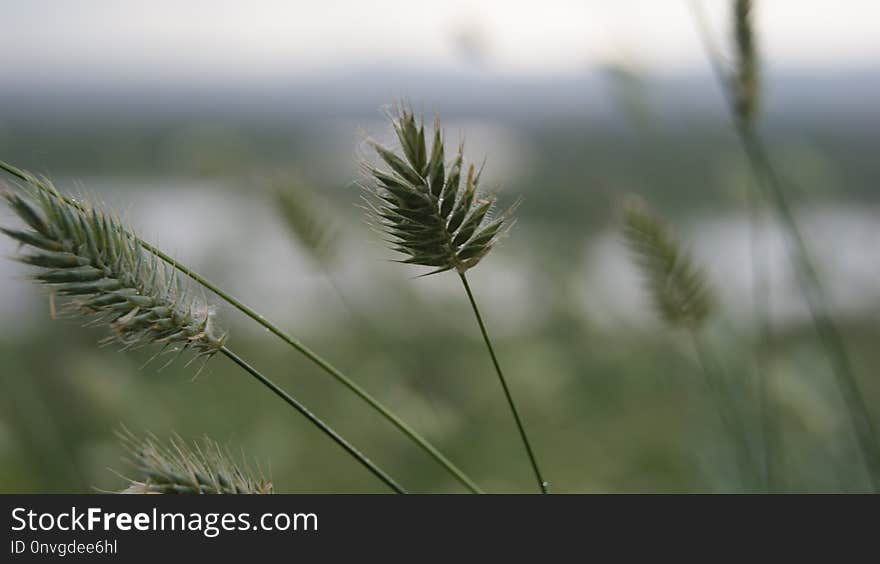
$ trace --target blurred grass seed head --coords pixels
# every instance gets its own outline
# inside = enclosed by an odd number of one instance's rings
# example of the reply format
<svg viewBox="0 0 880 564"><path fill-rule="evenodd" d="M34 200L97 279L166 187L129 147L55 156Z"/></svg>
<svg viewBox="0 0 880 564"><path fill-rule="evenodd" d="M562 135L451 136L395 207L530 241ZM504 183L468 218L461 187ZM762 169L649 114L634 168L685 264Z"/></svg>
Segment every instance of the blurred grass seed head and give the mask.
<svg viewBox="0 0 880 564"><path fill-rule="evenodd" d="M734 29L736 52L736 66L733 79L732 77L735 109L738 118L742 123L751 124L756 119L760 103L760 80L756 50L755 37L752 24L753 4L750 0L737 0L734 4Z"/></svg>
<svg viewBox="0 0 880 564"><path fill-rule="evenodd" d="M304 184L294 179L289 178L283 179L279 178L273 181L273 190L278 208L289 231L309 254L320 264L329 265L337 255L339 250L339 234L326 208L316 195L306 188Z"/></svg>
<svg viewBox="0 0 880 564"><path fill-rule="evenodd" d="M682 248L670 229L660 218L653 214L641 200L632 197L626 203L624 209L624 235L635 262L643 277L646 288L651 297L655 309L662 320L670 325L694 329L700 327L714 308L714 298L703 273L694 263L689 254Z"/></svg>

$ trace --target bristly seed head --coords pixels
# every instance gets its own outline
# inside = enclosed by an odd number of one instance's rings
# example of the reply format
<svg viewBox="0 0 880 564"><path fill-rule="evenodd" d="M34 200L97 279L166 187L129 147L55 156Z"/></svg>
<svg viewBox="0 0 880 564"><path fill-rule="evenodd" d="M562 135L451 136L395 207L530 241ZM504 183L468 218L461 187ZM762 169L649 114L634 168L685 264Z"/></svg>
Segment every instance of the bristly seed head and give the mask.
<svg viewBox="0 0 880 564"><path fill-rule="evenodd" d="M370 143L389 170L382 170L368 164L363 165L370 182L367 189L374 197L367 208L372 222L388 237L387 241L392 249L408 256L402 263L433 267L432 274L454 269L462 273L476 265L493 247L514 223L513 216L516 204L493 218L496 195L481 193L478 188L482 169L476 171L473 164L469 164L462 180L464 166L463 145L459 145L457 152L451 163L447 163L443 135L439 121L435 121L431 146L427 144L423 120L418 120L408 107L400 105L391 120L401 149L400 155L376 142Z"/></svg>
<svg viewBox="0 0 880 564"><path fill-rule="evenodd" d="M318 263L326 266L333 262L339 251L339 234L322 203L305 185L293 179L277 178L273 183L277 208L289 231Z"/></svg>
<svg viewBox="0 0 880 564"><path fill-rule="evenodd" d="M189 445L176 435L171 438L167 446L161 444L155 436L150 434L141 439L124 430L118 435L130 457L129 461L139 473L138 479L129 479L130 485L119 493L128 494L273 494L273 484L261 476L255 476L245 462L238 464L225 448L206 437Z"/></svg>
<svg viewBox="0 0 880 564"><path fill-rule="evenodd" d="M752 24L753 8L751 0L735 0L733 14L735 33L736 55L736 68L734 77L732 77L735 108L738 119L745 124L749 124L754 121L758 113L760 102L760 81L754 33Z"/></svg>
<svg viewBox="0 0 880 564"><path fill-rule="evenodd" d="M642 273L656 309L661 318L670 325L695 329L702 325L713 309L714 301L711 291L702 272L693 262L687 252L682 249L667 225L655 215L639 200L631 199L624 209L624 234L636 262Z"/></svg>
<svg viewBox="0 0 880 564"><path fill-rule="evenodd" d="M218 336L213 325L213 315L206 304L189 296L184 285L172 269L141 248L134 233L113 215L83 203L76 206L68 204L48 180L31 177L21 190L2 194L8 205L25 224L25 229L0 228L6 234L28 251L17 257L20 261L38 268L34 280L50 287L54 294L67 297L78 312L96 317L108 323L116 339L128 347L153 343L181 351L193 351L197 357L209 357L221 349L226 335Z"/></svg>

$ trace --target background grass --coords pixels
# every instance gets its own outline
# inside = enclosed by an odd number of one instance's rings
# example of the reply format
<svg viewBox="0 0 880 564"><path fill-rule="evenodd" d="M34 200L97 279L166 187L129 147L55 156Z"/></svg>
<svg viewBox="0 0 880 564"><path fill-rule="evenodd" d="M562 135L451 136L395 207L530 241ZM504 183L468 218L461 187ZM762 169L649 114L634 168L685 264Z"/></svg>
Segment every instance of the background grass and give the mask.
<svg viewBox="0 0 880 564"><path fill-rule="evenodd" d="M748 258L730 245L747 241L744 219L749 176L735 139L708 88L701 89L702 105L647 99L649 123L635 122L625 108L523 117L523 111L496 111L484 105L446 110L442 98L413 101L440 110L452 136L467 130L471 157L489 152L484 186L502 183L502 200L524 197L514 233L470 277L552 491L560 492L637 491L732 491L741 488L727 437L701 390L699 367L685 336L660 327L638 293L619 238L617 205L624 193L639 192L677 224L720 287L721 315L713 320L706 336L730 378L753 379L754 336L748 294ZM0 116L0 156L20 166L51 175L64 190L83 186L131 219L144 235L279 321L399 413L489 491L533 491L532 478L466 302L453 280L409 280L421 271L393 265L354 207L359 126L380 137L390 133L367 100L356 110L325 105L322 115L267 122L245 112L174 115L163 119L126 112L68 113L63 119L7 109ZM26 271L6 261L0 273L0 490L7 492L69 492L119 488L124 482L106 469L120 467L114 427L193 437L207 434L265 464L278 492L385 491L381 485L300 418L222 359L214 359L196 381L181 362L161 371L139 368L150 353L97 349L102 330L81 328L76 320L49 321L45 295L19 277ZM813 101L807 111L779 96L769 106L767 135L784 173L798 180L802 193L792 194L830 285L841 325L869 406L877 413L880 262L872 259L880 231L869 227L878 214L880 118L840 106L834 96ZM779 432L773 463L776 489L787 491L861 491L868 485L827 363L803 310L790 270L779 255L773 267L774 338L764 346ZM461 491L455 482L390 427L297 355L224 307L219 312L237 350L326 419L414 491ZM293 171L323 197L342 228L343 259L333 273L359 317L348 314L321 273L284 230L267 177ZM15 248L4 239L0 251L11 255Z"/></svg>

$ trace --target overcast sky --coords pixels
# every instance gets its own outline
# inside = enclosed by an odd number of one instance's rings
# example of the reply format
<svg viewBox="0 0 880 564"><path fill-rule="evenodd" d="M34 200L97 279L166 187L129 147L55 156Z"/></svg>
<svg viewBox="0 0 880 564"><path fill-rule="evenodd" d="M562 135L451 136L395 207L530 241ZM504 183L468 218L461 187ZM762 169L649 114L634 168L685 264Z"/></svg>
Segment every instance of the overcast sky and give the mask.
<svg viewBox="0 0 880 564"><path fill-rule="evenodd" d="M524 2L513 0L443 0L429 3L412 0L305 1L295 0L154 0L141 2L113 0L3 0L4 30L0 37L0 58L6 81L26 80L35 76L143 76L160 78L227 77L270 77L280 73L343 72L348 68L378 65L424 69L465 67L479 60L480 68L497 73L527 75L580 73L593 66L611 61L631 61L652 72L691 70L705 65L693 28L688 0L544 0ZM834 2L794 0L757 1L762 53L771 65L812 69L877 67L880 60L880 3L875 0L841 0ZM726 39L728 2L724 0L703 0L717 31Z"/></svg>

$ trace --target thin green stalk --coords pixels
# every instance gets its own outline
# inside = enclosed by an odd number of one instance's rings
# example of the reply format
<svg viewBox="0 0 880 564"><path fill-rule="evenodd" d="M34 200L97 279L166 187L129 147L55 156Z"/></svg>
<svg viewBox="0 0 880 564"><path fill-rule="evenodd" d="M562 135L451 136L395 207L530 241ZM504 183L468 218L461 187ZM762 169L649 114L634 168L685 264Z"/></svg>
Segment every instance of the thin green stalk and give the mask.
<svg viewBox="0 0 880 564"><path fill-rule="evenodd" d="M498 377L527 453L538 484L543 495L548 493L548 484L543 478L523 424L504 376L473 294L464 272L458 272L468 297Z"/></svg>
<svg viewBox="0 0 880 564"><path fill-rule="evenodd" d="M758 351L757 366L756 374L759 400L759 411L761 427L761 440L763 456L763 471L764 481L767 491L772 493L778 490L779 477L777 475L776 462L782 454L782 438L778 426L777 418L771 407L771 398L770 375L767 369L766 352ZM773 337L767 333L767 340Z"/></svg>
<svg viewBox="0 0 880 564"><path fill-rule="evenodd" d="M257 312L196 272L190 269L156 247L138 238L138 243L143 248L209 290L292 347L354 393L389 421L453 475L458 481L473 493L484 493L477 485L423 437L357 384L298 340L284 331ZM0 160L0 169L26 182L34 180L27 173ZM77 208L81 208L80 204L71 198L63 197L66 203Z"/></svg>
<svg viewBox="0 0 880 564"><path fill-rule="evenodd" d="M720 370L712 359L708 349L695 329L690 329L689 333L700 367L722 423L733 439L736 453L735 458L741 479L747 491L751 488L745 484L752 483L753 477L757 474L748 441L748 434L739 410L727 400L734 396L727 392Z"/></svg>
<svg viewBox="0 0 880 564"><path fill-rule="evenodd" d="M788 202L783 182L772 163L760 137L751 123L737 118L736 103L730 91L730 83L723 68L720 55L715 47L706 21L698 2L694 1L692 5L697 26L712 68L735 122L735 130L758 183L771 204L777 217L786 231L790 257L798 274L798 282L808 307L814 328L830 360L835 377L865 463L873 491L880 492L880 440L855 376L842 336L832 316L822 287L807 246L799 229L792 209Z"/></svg>
<svg viewBox="0 0 880 564"><path fill-rule="evenodd" d="M764 476L768 491L771 487L772 479L771 458L771 437L776 433L770 428L773 420L768 410L768 395L769 377L762 347L769 340L771 333L769 289L766 284L766 278L758 258L758 229L760 204L762 200L759 185L753 185L749 191L749 204L748 209L751 235L750 250L753 277L752 294L753 316L757 326L757 339L755 364L756 380L758 392L764 465ZM709 36L708 27L698 0L693 0L692 9L695 18L698 22L702 40L713 64L713 68L722 87L724 96L739 124L752 123L756 115L757 86L753 82L754 90L744 95L738 100L730 90L732 83L732 77L724 77L717 49ZM750 38L749 50L750 70L755 71L754 52L753 42ZM740 52L740 64L742 65L745 54ZM738 32L747 33L738 28Z"/></svg>
<svg viewBox="0 0 880 564"><path fill-rule="evenodd" d="M221 353L247 372L288 404L293 407L363 465L373 474L397 493L407 493L398 483L342 437L307 408L283 390L272 381L225 346L220 349Z"/></svg>
<svg viewBox="0 0 880 564"><path fill-rule="evenodd" d="M827 299L805 242L800 232L782 187L781 181L771 164L761 141L752 128L739 128L740 138L751 162L763 172L765 186L789 235L788 239L793 248L795 268L802 274L798 278L801 291L805 297L814 327L829 357L837 382L865 461L873 490L880 493L880 440L866 403L859 387L842 335L827 306Z"/></svg>
<svg viewBox="0 0 880 564"><path fill-rule="evenodd" d="M763 459L763 477L766 490L771 491L775 490L774 458L773 454L780 446L776 440L778 434L774 426L775 420L770 408L770 376L767 367L768 348L772 338L770 292L766 264L760 260L759 247L760 221L762 217L760 206L761 198L755 186L749 190L750 246L750 256L752 264L752 295L753 317L757 326L757 343L755 343L755 386L757 390L759 415L761 426L761 440Z"/></svg>

